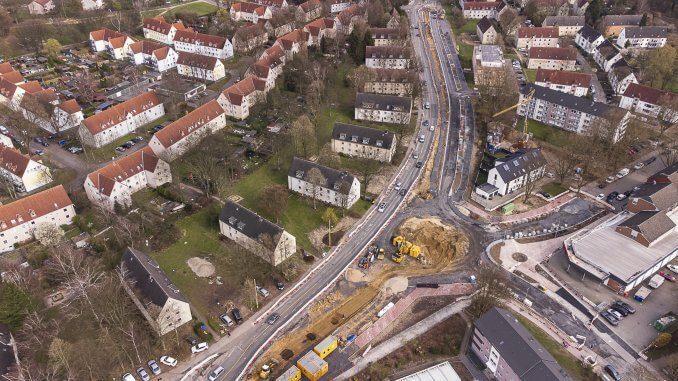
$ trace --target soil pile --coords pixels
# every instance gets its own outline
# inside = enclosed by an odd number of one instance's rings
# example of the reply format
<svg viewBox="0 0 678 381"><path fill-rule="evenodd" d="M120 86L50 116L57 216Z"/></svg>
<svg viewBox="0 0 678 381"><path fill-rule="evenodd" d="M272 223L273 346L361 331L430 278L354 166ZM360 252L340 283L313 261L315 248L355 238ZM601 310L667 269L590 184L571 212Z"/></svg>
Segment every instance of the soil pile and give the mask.
<svg viewBox="0 0 678 381"><path fill-rule="evenodd" d="M383 284L382 289L386 295L393 295L406 290L408 285L408 278L401 276L397 276L399 277L394 277L389 279Z"/></svg>
<svg viewBox="0 0 678 381"><path fill-rule="evenodd" d="M208 277L212 276L215 272L215 268L213 264L206 260L202 258L197 257L193 257L187 260L187 264L196 275L200 277Z"/></svg>
<svg viewBox="0 0 678 381"><path fill-rule="evenodd" d="M430 218L412 218L405 220L397 230L397 234L404 236L410 242L421 247L425 263L441 268L446 266L451 263L453 259L457 259L467 253L469 244L466 236L460 231L436 218L428 217Z"/></svg>
<svg viewBox="0 0 678 381"><path fill-rule="evenodd" d="M350 268L346 271L345 275L346 279L350 282L356 283L357 282L363 282L368 281L370 280L368 276L360 270L352 268Z"/></svg>

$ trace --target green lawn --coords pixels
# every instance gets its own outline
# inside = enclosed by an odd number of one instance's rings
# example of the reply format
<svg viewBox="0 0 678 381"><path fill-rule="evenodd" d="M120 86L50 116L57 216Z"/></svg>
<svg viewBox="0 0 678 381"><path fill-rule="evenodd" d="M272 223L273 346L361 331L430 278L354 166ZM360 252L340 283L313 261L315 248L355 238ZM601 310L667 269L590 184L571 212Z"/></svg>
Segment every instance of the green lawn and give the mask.
<svg viewBox="0 0 678 381"><path fill-rule="evenodd" d="M210 14L216 12L218 7L201 1L197 1L191 3L179 6L170 10L165 13L165 15L170 16L179 12L191 12L197 14L198 16L202 16Z"/></svg>
<svg viewBox="0 0 678 381"><path fill-rule="evenodd" d="M544 185L541 190L548 193L552 196L556 196L566 191L567 190L561 183L557 182L551 182L549 183Z"/></svg>
<svg viewBox="0 0 678 381"><path fill-rule="evenodd" d="M152 18L157 16L165 12L165 9L163 8L159 8L161 9L155 9L142 12L143 17L146 18Z"/></svg>
<svg viewBox="0 0 678 381"><path fill-rule="evenodd" d="M522 316L516 313L515 316L527 330L541 345L545 347L550 354L554 357L560 366L564 368L573 379L579 381L592 381L601 379L591 370L584 368L581 364L579 360L570 354L562 348L562 344L554 340L539 327Z"/></svg>
<svg viewBox="0 0 678 381"><path fill-rule="evenodd" d="M533 69L524 69L525 75L528 82L533 83L536 81L536 74L537 70Z"/></svg>
<svg viewBox="0 0 678 381"><path fill-rule="evenodd" d="M453 28L455 34L464 33L475 34L476 32L476 27L479 21L480 20L471 19L466 22L461 28Z"/></svg>
<svg viewBox="0 0 678 381"><path fill-rule="evenodd" d="M542 141L552 144L559 147L564 147L568 140L568 136L570 133L559 129L555 127L549 126L534 120L528 118L528 132L533 133L533 138ZM517 128L522 129L524 119L520 118L518 121Z"/></svg>

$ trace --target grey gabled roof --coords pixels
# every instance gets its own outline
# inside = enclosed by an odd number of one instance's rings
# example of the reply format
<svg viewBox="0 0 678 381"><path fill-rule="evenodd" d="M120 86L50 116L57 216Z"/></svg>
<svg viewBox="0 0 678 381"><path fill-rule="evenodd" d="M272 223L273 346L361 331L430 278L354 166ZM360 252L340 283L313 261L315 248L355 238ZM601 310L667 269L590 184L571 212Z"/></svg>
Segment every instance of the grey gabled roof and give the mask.
<svg viewBox="0 0 678 381"><path fill-rule="evenodd" d="M408 97L400 97L392 95L375 94L367 93L357 93L356 98L355 107L360 108L373 109L385 111L396 111L407 112L411 111L412 103L412 99Z"/></svg>
<svg viewBox="0 0 678 381"><path fill-rule="evenodd" d="M643 234L650 244L652 243L676 226L674 222L667 215L665 211L641 211L620 223L619 226L628 227L638 232Z"/></svg>
<svg viewBox="0 0 678 381"><path fill-rule="evenodd" d="M266 219L260 216L254 212L238 204L227 200L219 215L220 221L236 229L246 235L246 236L255 240L259 240L262 234L267 234L277 242L278 236L284 231L281 227Z"/></svg>
<svg viewBox="0 0 678 381"><path fill-rule="evenodd" d="M572 379L548 352L517 320L510 312L500 308L493 308L475 321L475 326L479 329L483 336L489 340L514 373L523 381L563 381Z"/></svg>
<svg viewBox="0 0 678 381"><path fill-rule="evenodd" d="M606 60L610 60L616 56L621 54L617 47L614 46L609 40L605 40L596 48L600 53Z"/></svg>
<svg viewBox="0 0 678 381"><path fill-rule="evenodd" d="M165 304L168 298L174 299L187 302L186 298L182 295L178 288L169 280L164 272L156 261L151 258L145 253L128 247L123 254L121 264L126 273L127 278L133 282L133 288L138 289L143 295L156 305L162 308Z"/></svg>
<svg viewBox="0 0 678 381"><path fill-rule="evenodd" d="M306 180L309 171L313 168L318 168L323 176L326 180L326 184L322 185L324 188L331 189L343 194L348 194L351 186L355 178L347 172L344 172L315 163L296 157L294 157L287 176L305 180Z"/></svg>
<svg viewBox="0 0 678 381"><path fill-rule="evenodd" d="M630 197L642 199L652 204L659 210L667 210L669 209L678 202L678 184L672 183L646 183L639 186L640 189Z"/></svg>
<svg viewBox="0 0 678 381"><path fill-rule="evenodd" d="M602 24L608 27L611 26L627 26L640 25L643 15L607 15L602 17Z"/></svg>
<svg viewBox="0 0 678 381"><path fill-rule="evenodd" d="M549 16L544 19L542 26L585 26L585 16Z"/></svg>
<svg viewBox="0 0 678 381"><path fill-rule="evenodd" d="M624 33L626 38L666 38L668 33L668 27L652 26L646 26L644 27L625 27Z"/></svg>
<svg viewBox="0 0 678 381"><path fill-rule="evenodd" d="M478 22L477 26L483 34L488 30L493 27L493 25L491 21L485 16Z"/></svg>
<svg viewBox="0 0 678 381"><path fill-rule="evenodd" d="M529 83L520 90L522 94L527 95L533 89L535 90L534 99L538 99L566 107L584 113L597 116L602 116L610 110L612 106L608 106L607 104L600 102L595 102L591 100L544 87Z"/></svg>
<svg viewBox="0 0 678 381"><path fill-rule="evenodd" d="M395 133L385 130L380 130L366 127L336 122L334 126L332 134L332 139L344 141L350 141L354 143L382 148L386 149L390 149L393 143L395 137Z"/></svg>
<svg viewBox="0 0 678 381"><path fill-rule="evenodd" d="M584 39L590 42L592 42L596 40L601 37L602 37L602 34L598 31L588 25L585 25L584 27L577 32L577 34L581 35Z"/></svg>
<svg viewBox="0 0 678 381"><path fill-rule="evenodd" d="M503 158L496 160L494 167L504 182L507 183L518 178L547 164L543 156L540 149L528 149L518 151Z"/></svg>

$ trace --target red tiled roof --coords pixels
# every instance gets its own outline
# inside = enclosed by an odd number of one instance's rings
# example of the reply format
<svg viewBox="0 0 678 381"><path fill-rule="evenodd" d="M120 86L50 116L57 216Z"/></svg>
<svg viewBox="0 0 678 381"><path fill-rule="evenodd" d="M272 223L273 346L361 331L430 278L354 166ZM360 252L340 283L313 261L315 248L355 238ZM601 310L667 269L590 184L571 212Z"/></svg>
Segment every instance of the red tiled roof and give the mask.
<svg viewBox="0 0 678 381"><path fill-rule="evenodd" d="M10 71L0 75L0 77L1 77L15 84L19 84L24 82L24 79L20 72L16 71Z"/></svg>
<svg viewBox="0 0 678 381"><path fill-rule="evenodd" d="M266 83L265 81L253 76L250 76L234 84L222 92L223 95L225 95L231 104L240 105L244 97L249 95L256 91L264 91Z"/></svg>
<svg viewBox="0 0 678 381"><path fill-rule="evenodd" d="M25 171L29 164L31 160L28 156L24 155L14 148L8 147L4 145L0 145L0 167L19 177L23 177Z"/></svg>
<svg viewBox="0 0 678 381"><path fill-rule="evenodd" d="M309 0L299 5L300 9L301 8L304 13L307 13L321 6L321 4L319 0Z"/></svg>
<svg viewBox="0 0 678 381"><path fill-rule="evenodd" d="M80 105L78 104L76 100L72 99L64 101L57 106L58 107L64 111L69 114L73 114L78 112L82 110Z"/></svg>
<svg viewBox="0 0 678 381"><path fill-rule="evenodd" d="M130 38L133 43L135 41L134 40L127 36L127 35L111 38L108 41L111 46L115 49L117 49L123 47L128 38Z"/></svg>
<svg viewBox="0 0 678 381"><path fill-rule="evenodd" d="M186 52L178 52L177 65L183 65L208 70L214 70L217 64L218 60L216 57L205 56Z"/></svg>
<svg viewBox="0 0 678 381"><path fill-rule="evenodd" d="M158 17L144 19L143 24L143 28L151 30L166 35L170 33L172 27L178 30L186 30L186 28L181 20L179 20L173 24L168 23L162 16L156 16Z"/></svg>
<svg viewBox="0 0 678 381"><path fill-rule="evenodd" d="M154 51L165 47L165 45L151 40L143 40L136 42L132 43L130 46L131 51L135 54L142 53L147 55L151 55Z"/></svg>
<svg viewBox="0 0 678 381"><path fill-rule="evenodd" d="M259 16L263 16L267 8L266 6L255 3L247 2L237 2L232 5L232 9L236 12L241 12L253 14L257 14Z"/></svg>
<svg viewBox="0 0 678 381"><path fill-rule="evenodd" d="M127 101L114 106L97 114L92 115L84 120L83 124L93 136L94 135L108 129L120 123L127 118L128 113L136 115L162 103L154 92L150 91L139 95Z"/></svg>
<svg viewBox="0 0 678 381"><path fill-rule="evenodd" d="M216 100L212 100L189 113L159 131L154 135L164 147L169 147L182 140L206 124L217 118L225 112Z"/></svg>
<svg viewBox="0 0 678 381"><path fill-rule="evenodd" d="M528 54L529 59L539 59L562 60L576 60L577 52L575 48L571 47L564 48L550 47L531 47Z"/></svg>
<svg viewBox="0 0 678 381"><path fill-rule="evenodd" d="M11 82L1 77L0 78L0 94L4 97L9 99L13 97L16 90L18 86Z"/></svg>
<svg viewBox="0 0 678 381"><path fill-rule="evenodd" d="M37 3L43 6L44 6L52 1L53 0L33 0L33 2Z"/></svg>
<svg viewBox="0 0 678 381"><path fill-rule="evenodd" d="M211 47L221 49L223 49L227 41L226 37L204 34L187 30L178 30L175 35L174 41L198 45Z"/></svg>
<svg viewBox="0 0 678 381"><path fill-rule="evenodd" d="M499 10L504 7L505 3L503 1L491 2L481 1L483 2L473 2L465 1L463 6L463 10L487 10L494 9Z"/></svg>
<svg viewBox="0 0 678 381"><path fill-rule="evenodd" d="M520 27L517 31L518 38L559 38L558 28L556 27Z"/></svg>
<svg viewBox="0 0 678 381"><path fill-rule="evenodd" d="M14 70L9 62L3 62L5 63L0 63L0 74L5 74L14 71Z"/></svg>
<svg viewBox="0 0 678 381"><path fill-rule="evenodd" d="M121 182L143 171L154 172L159 160L150 147L147 146L131 154L115 160L94 172L90 173L88 177L98 191L106 196L110 196L116 182Z"/></svg>
<svg viewBox="0 0 678 381"><path fill-rule="evenodd" d="M364 12L364 8L358 4L354 4L343 10L337 15L337 19L341 22L342 25L348 25L353 17L358 15L362 15Z"/></svg>
<svg viewBox="0 0 678 381"><path fill-rule="evenodd" d="M282 46L286 50L290 50L295 42L300 44L306 42L308 39L308 33L304 32L300 29L296 29L282 36L277 40Z"/></svg>
<svg viewBox="0 0 678 381"><path fill-rule="evenodd" d="M4 205L0 206L0 231L4 231L41 217L57 210L65 208L73 204L62 185L51 188Z"/></svg>
<svg viewBox="0 0 678 381"><path fill-rule="evenodd" d="M104 28L90 32L90 38L96 41L106 41L112 38L121 37L121 36L125 36L124 34L107 28Z"/></svg>
<svg viewBox="0 0 678 381"><path fill-rule="evenodd" d="M37 93L43 91L42 87L38 81L32 81L24 83L23 83L18 86L24 89L26 93L31 94Z"/></svg>
<svg viewBox="0 0 678 381"><path fill-rule="evenodd" d="M667 96L673 100L678 99L678 94L666 91L664 91L654 88L634 83L630 83L622 96L639 99L644 102L650 103L655 105L659 104L659 103L662 98Z"/></svg>
<svg viewBox="0 0 678 381"><path fill-rule="evenodd" d="M575 85L579 87L589 87L591 82L591 75L586 73L573 72L569 71L553 70L539 68L536 73L536 82L545 82L563 85L569 85L567 86Z"/></svg>

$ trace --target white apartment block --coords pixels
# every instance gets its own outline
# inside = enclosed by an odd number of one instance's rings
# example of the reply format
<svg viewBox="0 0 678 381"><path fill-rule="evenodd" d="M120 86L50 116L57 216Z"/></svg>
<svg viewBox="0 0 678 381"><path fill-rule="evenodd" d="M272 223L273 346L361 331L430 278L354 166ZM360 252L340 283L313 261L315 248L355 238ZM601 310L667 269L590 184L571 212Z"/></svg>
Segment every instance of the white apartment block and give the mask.
<svg viewBox="0 0 678 381"><path fill-rule="evenodd" d="M32 0L28 5L28 9L30 14L35 15L42 15L50 12L55 8L55 4L53 0Z"/></svg>
<svg viewBox="0 0 678 381"><path fill-rule="evenodd" d="M416 75L413 71L401 69L372 69L369 76L362 89L362 92L371 93L393 95L404 95L411 94L413 90L412 76Z"/></svg>
<svg viewBox="0 0 678 381"><path fill-rule="evenodd" d="M410 67L410 51L406 47L384 46L366 46L366 65L368 68L379 69L406 69Z"/></svg>
<svg viewBox="0 0 678 381"><path fill-rule="evenodd" d="M535 84L541 86L580 97L586 96L591 85L591 74L585 73L543 69L537 69Z"/></svg>
<svg viewBox="0 0 678 381"><path fill-rule="evenodd" d="M180 52L177 61L177 71L179 75L205 81L217 81L225 77L225 68L222 62L215 57L204 56L185 52Z"/></svg>
<svg viewBox="0 0 678 381"><path fill-rule="evenodd" d="M522 189L528 181L532 182L536 181L544 176L547 163L542 154L540 149L529 149L517 151L503 158L496 160L493 167L488 171L487 182L475 188L475 193L486 199L492 199L495 195L504 196L511 194Z"/></svg>
<svg viewBox="0 0 678 381"><path fill-rule="evenodd" d="M559 47L559 32L557 27L519 27L516 32L516 45L518 49L528 49L532 47Z"/></svg>
<svg viewBox="0 0 678 381"><path fill-rule="evenodd" d="M589 55L593 54L597 47L605 40L601 33L586 24L585 26L578 31L575 35L575 44L585 51Z"/></svg>
<svg viewBox="0 0 678 381"><path fill-rule="evenodd" d="M101 9L104 7L104 1L102 0L81 0L81 4L84 11L87 11Z"/></svg>
<svg viewBox="0 0 678 381"><path fill-rule="evenodd" d="M27 192L31 192L52 182L52 176L49 168L41 163L33 160L29 156L25 155L13 148L4 145L0 145L0 175L7 181L12 183L16 191L22 193Z"/></svg>
<svg viewBox="0 0 678 381"><path fill-rule="evenodd" d="M628 85L619 103L619 107L629 110L641 115L663 120L670 123L678 123L678 109L674 108L678 99L678 94L673 93L633 83Z"/></svg>
<svg viewBox="0 0 678 381"><path fill-rule="evenodd" d="M501 15L506 10L506 5L503 0L498 1L476 2L470 2L468 1L463 3L462 8L463 17L467 19L481 19L486 16L489 19L493 19L498 21Z"/></svg>
<svg viewBox="0 0 678 381"><path fill-rule="evenodd" d="M129 49L128 56L131 62L136 65L145 65L155 71L162 73L176 67L178 55L171 47L149 40L143 40L131 44Z"/></svg>
<svg viewBox="0 0 678 381"><path fill-rule="evenodd" d="M354 117L357 120L363 120L383 123L408 124L410 121L412 106L412 99L408 97L401 97L389 95L362 93L356 93L356 99Z"/></svg>
<svg viewBox="0 0 678 381"><path fill-rule="evenodd" d="M256 25L261 20L269 20L272 16L272 12L268 6L258 4L249 2L236 2L231 5L229 13L234 21L246 21Z"/></svg>
<svg viewBox="0 0 678 381"><path fill-rule="evenodd" d="M606 40L596 48L593 53L593 59L599 66L604 72L609 72L615 64L623 58L618 48L608 41Z"/></svg>
<svg viewBox="0 0 678 381"><path fill-rule="evenodd" d="M401 36L399 28L370 28L368 33L371 33L373 41L373 45L378 47L381 46L405 46L405 39Z"/></svg>
<svg viewBox="0 0 678 381"><path fill-rule="evenodd" d="M360 199L360 182L352 175L302 159L294 157L288 175L288 188L292 191L317 200L321 202L342 208L348 209ZM313 169L317 169L320 173L322 178L313 180ZM321 183L312 181L325 180Z"/></svg>
<svg viewBox="0 0 678 381"><path fill-rule="evenodd" d="M340 123L335 123L332 134L331 145L333 151L348 156L375 160L383 162L391 162L393 156L396 150L396 138L394 133L384 130L379 130L371 128L348 124Z"/></svg>
<svg viewBox="0 0 678 381"><path fill-rule="evenodd" d="M351 1L339 0L331 0L329 1L330 7L330 13L337 13L342 11L346 9L351 5Z"/></svg>
<svg viewBox="0 0 678 381"><path fill-rule="evenodd" d="M91 50L96 53L103 52L107 52L113 59L118 60L127 59L130 45L135 42L132 38L123 33L111 30L107 28L102 28L102 29L90 32L89 42Z"/></svg>
<svg viewBox="0 0 678 381"><path fill-rule="evenodd" d="M585 16L547 16L543 22L542 21L542 26L547 27L558 27L559 36L564 37L574 37L585 25Z"/></svg>
<svg viewBox="0 0 678 381"><path fill-rule="evenodd" d="M527 67L530 69L537 69L541 68L545 69L574 71L575 69L577 52L575 48L571 47L565 48L541 47L534 47L529 49L528 58L528 63Z"/></svg>
<svg viewBox="0 0 678 381"><path fill-rule="evenodd" d="M222 92L217 100L227 115L239 120L244 120L249 116L250 108L254 106L265 98L267 82L257 77L249 76L233 85Z"/></svg>
<svg viewBox="0 0 678 381"><path fill-rule="evenodd" d="M627 65L625 60L622 59L616 63L608 73L608 78L611 86L617 95L623 94L631 83L639 84L639 83L632 69Z"/></svg>
<svg viewBox="0 0 678 381"><path fill-rule="evenodd" d="M36 230L44 224L49 224L57 226L68 225L72 223L72 219L76 215L73 203L68 196L62 185L57 186L28 196L0 206L0 252L7 252L15 249L15 245L32 240Z"/></svg>
<svg viewBox="0 0 678 381"><path fill-rule="evenodd" d="M186 52L205 56L214 57L222 60L226 60L233 57L233 47L230 41L224 37L204 34L186 30L180 30L175 33L174 44L176 52Z"/></svg>
<svg viewBox="0 0 678 381"><path fill-rule="evenodd" d="M173 24L166 22L162 15L157 17L144 19L143 24L143 30L144 38L156 41L168 45L173 45L175 35L178 30L185 30L190 29L185 27L181 20L179 20Z"/></svg>
<svg viewBox="0 0 678 381"><path fill-rule="evenodd" d="M668 28L655 26L647 26L643 27L627 27L622 30L617 38L616 43L620 48L642 48L651 49L663 47L667 43Z"/></svg>

